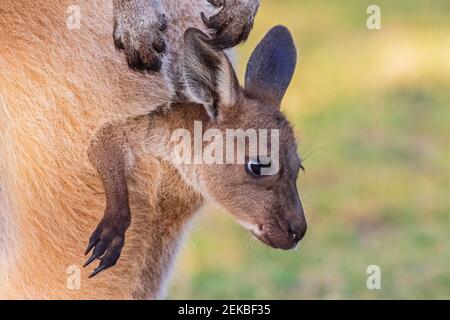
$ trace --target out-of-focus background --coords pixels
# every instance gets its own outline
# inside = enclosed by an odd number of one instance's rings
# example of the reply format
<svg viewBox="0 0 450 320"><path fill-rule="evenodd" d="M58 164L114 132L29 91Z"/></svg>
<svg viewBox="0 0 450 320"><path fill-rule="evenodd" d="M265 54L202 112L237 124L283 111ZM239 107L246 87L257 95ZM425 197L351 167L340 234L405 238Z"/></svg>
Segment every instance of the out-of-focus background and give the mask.
<svg viewBox="0 0 450 320"><path fill-rule="evenodd" d="M450 298L450 0L377 0L376 4L381 7L382 30L369 31L366 25L368 6L375 3L363 0L262 0L254 31L247 43L239 48L239 75L242 80L246 62L252 50L268 29L277 24L285 24L292 31L300 52L300 63L282 108L295 125L299 136L301 154L305 160L306 173L300 175L299 184L309 224L308 233L300 248L289 252L274 251L255 241L225 213L209 208L198 218L178 260L169 298L218 299L327 299ZM381 290L368 290L366 284L368 265L378 265L381 269Z"/></svg>

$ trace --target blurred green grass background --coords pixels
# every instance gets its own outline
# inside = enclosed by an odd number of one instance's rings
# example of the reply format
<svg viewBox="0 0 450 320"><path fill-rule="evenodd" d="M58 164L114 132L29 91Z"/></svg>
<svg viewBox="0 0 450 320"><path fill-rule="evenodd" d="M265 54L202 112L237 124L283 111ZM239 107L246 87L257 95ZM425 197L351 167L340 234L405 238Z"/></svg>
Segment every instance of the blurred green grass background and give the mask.
<svg viewBox="0 0 450 320"><path fill-rule="evenodd" d="M262 0L254 31L247 43L239 48L239 77L243 78L245 63L254 47L270 27L279 24L287 25L293 34L300 52L300 62L295 78L283 103L283 109L295 126L299 135L300 149L307 171L298 180L309 224L308 233L300 248L290 252L275 251L256 242L225 213L209 208L197 219L178 260L169 298L221 299L377 299L450 298L450 2L446 0L421 1L415 0L377 1L382 13L382 30L372 32L366 27L367 9L374 2L361 0L318 1L308 0ZM369 291L366 286L366 267L377 264L382 270L382 290Z"/></svg>

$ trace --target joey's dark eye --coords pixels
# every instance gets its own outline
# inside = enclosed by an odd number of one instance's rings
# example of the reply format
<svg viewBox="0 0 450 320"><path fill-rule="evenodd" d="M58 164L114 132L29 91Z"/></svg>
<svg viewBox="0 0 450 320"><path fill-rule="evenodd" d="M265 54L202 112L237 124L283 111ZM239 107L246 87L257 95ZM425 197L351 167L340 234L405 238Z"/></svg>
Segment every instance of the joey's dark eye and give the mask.
<svg viewBox="0 0 450 320"><path fill-rule="evenodd" d="M263 175L263 171L262 169L271 167L271 163L269 159L263 162L258 158L256 159L250 159L246 165L247 172L255 176L261 176Z"/></svg>

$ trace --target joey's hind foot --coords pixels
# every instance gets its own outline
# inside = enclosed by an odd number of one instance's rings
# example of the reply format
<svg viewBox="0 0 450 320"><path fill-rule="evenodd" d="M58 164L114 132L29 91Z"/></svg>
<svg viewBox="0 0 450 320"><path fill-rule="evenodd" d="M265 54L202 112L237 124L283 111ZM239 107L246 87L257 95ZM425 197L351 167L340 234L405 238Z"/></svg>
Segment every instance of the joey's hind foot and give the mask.
<svg viewBox="0 0 450 320"><path fill-rule="evenodd" d="M95 276L99 273L115 265L120 257L122 249L124 245L126 228L122 226L117 226L117 222L111 221L111 219L104 218L92 235L89 241L88 247L86 251L86 256L93 248L93 253L83 266L86 267L94 261L94 260L99 259L101 264L90 274L89 279Z"/></svg>
<svg viewBox="0 0 450 320"><path fill-rule="evenodd" d="M116 14L114 25L114 42L116 49L123 50L129 67L134 70L141 71L159 71L162 65L162 58L166 50L165 33L167 26L167 19L164 13L151 7L149 3L147 8L129 8L126 11Z"/></svg>
<svg viewBox="0 0 450 320"><path fill-rule="evenodd" d="M231 48L247 40L249 34L253 27L255 16L259 6L259 0L206 0L216 7L220 7L221 9L218 13L208 18L202 11L201 16L205 25L213 31L212 35L215 46L219 49L224 49Z"/></svg>

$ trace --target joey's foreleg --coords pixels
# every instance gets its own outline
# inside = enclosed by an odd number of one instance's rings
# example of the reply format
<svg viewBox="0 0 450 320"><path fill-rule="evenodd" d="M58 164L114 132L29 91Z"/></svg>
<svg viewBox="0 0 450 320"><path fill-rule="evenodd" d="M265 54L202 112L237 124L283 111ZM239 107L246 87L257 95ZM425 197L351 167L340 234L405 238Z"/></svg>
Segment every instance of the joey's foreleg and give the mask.
<svg viewBox="0 0 450 320"><path fill-rule="evenodd" d="M141 71L159 71L162 64L162 57L166 49L165 34L167 27L167 19L162 4L163 0L113 0L114 12L114 42L117 49L124 51L127 62L130 68Z"/></svg>
<svg viewBox="0 0 450 320"><path fill-rule="evenodd" d="M89 277L93 277L102 271L115 265L120 256L124 244L126 231L130 225L131 219L127 181L126 177L127 171L131 165L131 150L127 144L125 133L123 128L110 125L99 132L89 148L89 157L94 166L101 177L106 195L106 209L103 218L90 238L86 254L88 254L93 248L93 253L85 264L85 267L97 259L100 259L100 264L92 273Z"/></svg>

